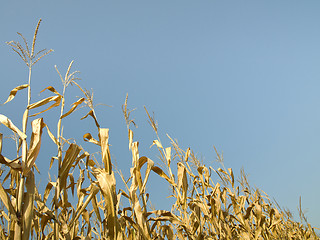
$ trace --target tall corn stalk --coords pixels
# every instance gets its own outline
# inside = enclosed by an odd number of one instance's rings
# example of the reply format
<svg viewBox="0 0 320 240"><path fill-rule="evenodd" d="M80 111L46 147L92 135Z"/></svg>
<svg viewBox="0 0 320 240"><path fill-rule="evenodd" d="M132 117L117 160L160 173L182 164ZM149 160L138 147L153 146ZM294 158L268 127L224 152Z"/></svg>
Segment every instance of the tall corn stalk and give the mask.
<svg viewBox="0 0 320 240"><path fill-rule="evenodd" d="M16 213L18 218L15 224L15 232L14 239L28 239L30 231L31 226L31 222L33 218L34 181L34 177L33 174L30 170L34 163L33 158L34 157L30 158L30 151L28 157L28 149L26 137L19 140L22 142L22 173L19 174L19 180L18 187L16 195ZM25 63L28 69L28 84L22 85L13 90L10 94L8 99L5 103L9 102L14 98L16 91L26 88L28 93L27 98L27 107L23 115L22 126L22 133L26 135L27 129L27 125L29 116L29 112L31 99L31 79L32 69L33 65L37 63L41 58L53 51L44 49L36 53L35 52L35 47L38 31L41 22L41 18L38 22L33 38L31 50L26 40L22 34L18 33L24 41L25 47L22 46L19 42L11 41L7 43L20 57ZM28 183L27 190L26 199L24 199L25 187L26 182ZM22 209L23 204L26 204L29 208ZM39 127L42 129L41 122ZM35 143L32 141L31 145Z"/></svg>

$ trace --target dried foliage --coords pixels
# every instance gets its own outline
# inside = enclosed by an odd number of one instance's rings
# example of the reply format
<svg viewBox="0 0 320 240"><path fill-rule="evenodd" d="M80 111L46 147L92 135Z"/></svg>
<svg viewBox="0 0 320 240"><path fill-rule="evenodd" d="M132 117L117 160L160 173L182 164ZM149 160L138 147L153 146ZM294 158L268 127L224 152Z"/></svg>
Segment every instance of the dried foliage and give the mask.
<svg viewBox="0 0 320 240"><path fill-rule="evenodd" d="M50 91L53 95L31 104L31 95L28 93L27 106L23 116L23 126L21 131L7 116L0 115L0 122L15 133L18 139L17 149L18 158L11 160L2 155L3 137L0 133L0 162L3 166L0 174L5 176L0 185L0 198L2 202L0 212L0 239L94 239L241 239L319 239L314 230L307 222L300 205L301 222L294 221L290 212L283 210L269 199L261 190L251 188L246 176L242 170L240 180L236 182L232 168L224 169L222 156L216 150L218 161L222 163L222 168L215 169L204 165L198 160L190 149L182 150L176 142L168 136L172 144L164 148L158 135L158 125L146 110L147 116L157 138L152 144L158 149L160 158L165 167L161 168L150 158L139 155L139 143L134 141L133 132L130 127L135 124L130 115L126 97L123 111L128 130L129 150L132 154L131 176L127 180L120 174L126 189L117 189L115 174L113 169L109 146L109 129L100 127L93 105L93 95L81 88L77 82L76 71L71 73L72 61L64 77L57 71L63 85L63 92L59 93L54 87L50 86L43 90ZM101 161L96 160L94 156L77 144L69 141L63 137L62 120L84 104L89 107L89 112L82 119L91 116L98 131L97 140L89 133L84 133L83 140L97 145L101 153ZM43 129L45 129L51 139L57 147L57 155L51 158L50 169L54 161L57 161L57 179L48 182L43 193L39 193L35 180L36 161L41 147ZM174 202L170 209L164 210L151 209L146 188L151 173L164 179L171 189ZM20 43L12 41L8 43L23 60L29 68L29 83L12 89L5 104L13 100L17 92L27 88L31 94L31 67L50 51L43 50L34 55L39 22L34 35L31 50L21 33L25 48ZM31 123L32 133L30 138L26 134L28 119L56 107L61 109L56 128L56 136L52 133L43 118L36 118ZM71 108L65 112L65 93L69 84L75 84L84 95L72 104ZM29 110L36 110L41 106L47 106L45 110L30 115Z"/></svg>

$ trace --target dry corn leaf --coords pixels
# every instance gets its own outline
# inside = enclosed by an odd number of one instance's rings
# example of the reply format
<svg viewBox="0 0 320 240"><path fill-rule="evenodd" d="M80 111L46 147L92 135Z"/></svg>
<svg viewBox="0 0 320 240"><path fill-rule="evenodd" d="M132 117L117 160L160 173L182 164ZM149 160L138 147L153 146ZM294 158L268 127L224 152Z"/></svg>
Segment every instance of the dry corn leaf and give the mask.
<svg viewBox="0 0 320 240"><path fill-rule="evenodd" d="M90 115L94 120L97 127L98 128L100 128L100 126L94 114L93 110L90 110L85 116L80 119L82 120L86 118Z"/></svg>
<svg viewBox="0 0 320 240"><path fill-rule="evenodd" d="M43 199L44 204L47 200L49 195L52 188L52 187L56 187L56 183L54 182L49 182L46 187L44 192Z"/></svg>
<svg viewBox="0 0 320 240"><path fill-rule="evenodd" d="M56 96L52 96L41 100L28 106L29 111L31 109L37 108L41 106L45 105L51 102L55 102L54 103L44 110L35 114L29 116L32 117L33 117L45 112L51 109L51 108L59 106L62 98L62 96L60 95Z"/></svg>
<svg viewBox="0 0 320 240"><path fill-rule="evenodd" d="M188 148L185 154L185 156L184 161L187 162L190 155L190 148Z"/></svg>
<svg viewBox="0 0 320 240"><path fill-rule="evenodd" d="M163 171L163 170L156 166L153 166L151 169L160 176L168 181L171 185L175 185L174 181L167 176Z"/></svg>
<svg viewBox="0 0 320 240"><path fill-rule="evenodd" d="M92 202L92 205L95 213L100 223L101 221L102 223L100 212L98 206L97 199L96 195L94 195L91 202Z"/></svg>
<svg viewBox="0 0 320 240"><path fill-rule="evenodd" d="M138 198L136 194L136 185L133 183L130 188L129 193L130 191L130 196L133 207L134 212L135 216L136 217L140 232L144 238L144 239L151 240L149 230L147 224L146 219L141 208ZM133 181L134 183L134 180Z"/></svg>
<svg viewBox="0 0 320 240"><path fill-rule="evenodd" d="M144 193L145 192L145 188L149 177L150 173L151 170L154 165L154 162L150 159L146 157L141 157L146 159L142 160L146 162L143 163L147 162L147 168L145 173L145 177L141 188L140 190L140 194ZM142 165L140 168L141 170Z"/></svg>
<svg viewBox="0 0 320 240"><path fill-rule="evenodd" d="M53 141L58 147L59 143L55 136L53 135L49 129L49 128L44 122L44 126L47 128L47 132L52 141Z"/></svg>
<svg viewBox="0 0 320 240"><path fill-rule="evenodd" d="M3 105L13 100L15 96L18 91L26 88L30 85L28 84L23 84L25 85L21 85L15 88L11 91L7 100L5 100L7 101L3 103Z"/></svg>
<svg viewBox="0 0 320 240"><path fill-rule="evenodd" d="M83 135L83 139L84 141L93 143L100 146L101 145L100 142L93 138L91 134L89 133L87 133Z"/></svg>
<svg viewBox="0 0 320 240"><path fill-rule="evenodd" d="M8 159L2 155L0 153L0 163L3 164L4 164L15 170L21 171L22 169L22 167L18 160L21 158L18 158L14 160L12 160L12 161Z"/></svg>
<svg viewBox="0 0 320 240"><path fill-rule="evenodd" d="M232 169L233 168L228 168L229 174L230 172L231 180L232 187L234 187L234 175Z"/></svg>
<svg viewBox="0 0 320 240"><path fill-rule="evenodd" d="M99 138L101 146L102 160L104 164L107 174L111 174L112 170L112 166L110 154L109 147L109 142L108 144L109 138L109 129L105 128L99 128Z"/></svg>
<svg viewBox="0 0 320 240"><path fill-rule="evenodd" d="M159 217L152 218L149 220L160 221L169 221L173 224L175 224L183 226L184 224L179 217L174 214L171 212L164 210L157 210L149 212L152 213L158 216Z"/></svg>
<svg viewBox="0 0 320 240"><path fill-rule="evenodd" d="M11 200L10 199L7 193L4 189L1 183L0 186L0 197L4 205L7 209L9 213L10 213L12 217L13 215L13 220L16 220L17 218L16 211L15 213L14 207Z"/></svg>
<svg viewBox="0 0 320 240"><path fill-rule="evenodd" d="M165 155L167 162L169 168L170 168L171 160L171 147L167 147L166 149L165 147Z"/></svg>
<svg viewBox="0 0 320 240"><path fill-rule="evenodd" d="M132 166L135 167L137 166L139 157L139 152L138 145L139 147L139 142L134 142L133 141L131 150L132 152Z"/></svg>
<svg viewBox="0 0 320 240"><path fill-rule="evenodd" d="M46 88L39 92L41 93L45 91L46 90L48 90L56 94L57 95L62 95L57 91L56 90L54 87L50 86Z"/></svg>
<svg viewBox="0 0 320 240"><path fill-rule="evenodd" d="M119 225L115 208L117 204L117 198L115 190L116 184L116 180L115 180L113 172L109 174L103 169L93 168L93 172L98 182L98 184L104 196L107 203L106 207L107 212L107 216L106 220L107 222L107 226L109 230L110 238L115 239L117 235L119 227L118 225Z"/></svg>
<svg viewBox="0 0 320 240"><path fill-rule="evenodd" d="M26 134L25 134L21 131L13 124L11 120L4 115L0 114L0 122L7 127L19 135L19 137L23 140L27 138Z"/></svg>
<svg viewBox="0 0 320 240"><path fill-rule="evenodd" d="M92 190L91 192L84 203L81 202L81 207L76 210L76 214L72 219L68 225L68 229L71 229L76 221L77 221L81 214L84 214L84 212L86 212L88 213L86 209L87 206L95 195L98 193L99 189L98 187L93 184L92 185ZM85 215L84 216L86 221L89 222L89 216L85 214Z"/></svg>
<svg viewBox="0 0 320 240"><path fill-rule="evenodd" d="M58 180L60 183L61 190L66 188L66 183L69 171L73 163L76 159L81 150L79 146L75 144L71 144L68 149L66 153L63 162L62 160L62 165L59 170L59 178ZM58 194L60 194L59 192Z"/></svg>
<svg viewBox="0 0 320 240"><path fill-rule="evenodd" d="M69 115L73 112L74 112L77 107L84 102L85 98L80 98L80 99L72 104L73 105L71 109L66 113L64 114L60 117L61 119L64 118Z"/></svg>
<svg viewBox="0 0 320 240"><path fill-rule="evenodd" d="M43 122L43 118L39 118L32 121L32 134L31 136L30 145L27 158L26 166L23 170L23 173L26 177L33 166L38 155L40 150L41 144L41 142L42 130L45 125Z"/></svg>
<svg viewBox="0 0 320 240"><path fill-rule="evenodd" d="M158 140L154 140L152 145L149 147L153 147L151 146L155 145L159 148L163 149L163 147L159 141Z"/></svg>
<svg viewBox="0 0 320 240"><path fill-rule="evenodd" d="M182 198L181 200L184 207L186 207L188 188L188 183L186 171L186 167L180 162L178 164L178 181L177 186L178 184L178 190L182 189Z"/></svg>

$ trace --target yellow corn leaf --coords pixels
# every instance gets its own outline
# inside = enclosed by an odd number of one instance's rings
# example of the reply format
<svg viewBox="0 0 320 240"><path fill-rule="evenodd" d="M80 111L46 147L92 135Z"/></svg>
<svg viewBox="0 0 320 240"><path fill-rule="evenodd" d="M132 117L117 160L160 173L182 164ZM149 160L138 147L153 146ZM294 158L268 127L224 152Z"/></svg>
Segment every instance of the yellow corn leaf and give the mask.
<svg viewBox="0 0 320 240"><path fill-rule="evenodd" d="M23 84L25 85L21 85L15 88L11 91L9 96L5 103L3 103L3 105L13 100L15 96L18 91L26 88L30 85L27 84Z"/></svg>
<svg viewBox="0 0 320 240"><path fill-rule="evenodd" d="M110 154L108 140L109 142L109 129L105 128L99 128L99 138L101 146L102 160L104 164L106 171L109 174L111 174L112 170L112 166Z"/></svg>
<svg viewBox="0 0 320 240"><path fill-rule="evenodd" d="M46 88L41 91L40 93L45 92L43 91L48 90L56 94L56 95L60 95L60 93L56 91L54 87L50 86Z"/></svg>
<svg viewBox="0 0 320 240"><path fill-rule="evenodd" d="M59 106L61 101L62 96L60 95L56 96L52 96L41 100L28 106L29 111L31 109L32 109L45 105L51 102L55 102L53 104L46 109L42 111L32 115L29 116L32 117L33 117L38 115L51 109L51 108Z"/></svg>
<svg viewBox="0 0 320 240"><path fill-rule="evenodd" d="M154 162L151 159L147 158L147 167L145 175L145 178L143 182L142 188L140 189L140 193L144 193L145 192L145 188L147 183L148 177L149 179L150 172L153 166L154 166Z"/></svg>
<svg viewBox="0 0 320 240"><path fill-rule="evenodd" d="M99 209L98 207L97 198L96 196L97 195L93 196L92 201L92 205L95 213L100 223L101 222L102 222Z"/></svg>
<svg viewBox="0 0 320 240"><path fill-rule="evenodd" d="M84 203L81 203L80 208L76 210L76 214L68 225L68 229L71 229L76 221L77 221L81 214L83 214L83 212L87 210L86 209L87 206L90 202L93 197L98 193L99 189L97 186L91 184L92 188L90 195L89 195Z"/></svg>
<svg viewBox="0 0 320 240"><path fill-rule="evenodd" d="M99 125L97 120L94 114L93 110L90 110L85 116L80 119L82 120L86 118L90 115L94 120L97 127L100 128L100 125Z"/></svg>
<svg viewBox="0 0 320 240"><path fill-rule="evenodd" d="M75 110L78 106L79 105L83 103L85 99L86 98L80 98L80 99L72 104L73 105L71 109L66 113L64 114L60 117L61 119L69 115L74 111L75 111Z"/></svg>
<svg viewBox="0 0 320 240"><path fill-rule="evenodd" d="M158 216L160 217L152 218L151 218L152 220L157 221L169 221L173 224L178 224L176 225L184 226L184 223L174 214L168 211L164 210L154 210L156 211L152 211L149 213L153 213Z"/></svg>
<svg viewBox="0 0 320 240"><path fill-rule="evenodd" d="M83 139L84 141L93 143L100 146L101 145L100 142L93 138L91 134L89 133L87 133L83 135Z"/></svg>
<svg viewBox="0 0 320 240"><path fill-rule="evenodd" d="M76 183L74 181L73 173L69 173L68 175L69 177L70 183L67 188L71 188L72 194L74 197L74 187Z"/></svg>
<svg viewBox="0 0 320 240"><path fill-rule="evenodd" d="M117 215L115 207L117 204L116 200L117 202L116 189L115 191L116 185L116 181L113 172L109 174L103 169L93 168L93 173L95 176L98 182L98 184L105 198L107 210L107 214L106 221L107 227L109 230L109 235L111 239L116 239L118 233L119 225L117 217Z"/></svg>
<svg viewBox="0 0 320 240"><path fill-rule="evenodd" d="M137 182L140 190L141 192L142 186L142 182L141 171L140 173L141 169L141 168L144 164L145 163L147 162L147 158L145 157L143 157L139 158L134 166L131 170L132 172L132 176L134 176L134 178Z"/></svg>
<svg viewBox="0 0 320 240"><path fill-rule="evenodd" d="M133 173L135 174L135 179L137 180L140 191L140 194L144 193L146 184L152 167L154 166L154 162L150 159L144 156L139 158L136 165L133 169ZM146 163L147 163L147 167L145 175L145 178L143 182L142 183L141 170L142 166Z"/></svg>
<svg viewBox="0 0 320 240"><path fill-rule="evenodd" d="M62 165L59 170L59 174L60 188L61 186L60 190L65 189L66 187L66 183L69 171L73 163L76 159L81 150L79 146L75 144L71 144L68 149L66 153L63 162L62 160ZM60 194L59 192L58 194Z"/></svg>
<svg viewBox="0 0 320 240"><path fill-rule="evenodd" d="M88 211L85 209L83 209L81 213L82 217L86 222L89 226L90 223L90 219Z"/></svg>
<svg viewBox="0 0 320 240"><path fill-rule="evenodd" d="M186 186L187 188L188 182L187 184L186 170L185 166L181 163L179 161L178 166L178 184L177 184L179 189L184 186Z"/></svg>
<svg viewBox="0 0 320 240"><path fill-rule="evenodd" d="M43 122L43 118L39 118L32 121L31 126L32 124L32 135L31 137L29 151L28 150L27 164L23 171L24 176L27 176L31 168L32 168L39 153L41 145L41 142L42 130L45 125Z"/></svg>
<svg viewBox="0 0 320 240"><path fill-rule="evenodd" d="M184 161L187 162L190 155L190 148L188 148L185 154L185 158Z"/></svg>
<svg viewBox="0 0 320 240"><path fill-rule="evenodd" d="M121 189L118 190L120 191L122 196L127 197L125 198L130 199L129 195L123 190Z"/></svg>
<svg viewBox="0 0 320 240"><path fill-rule="evenodd" d="M18 160L20 159L18 157L17 159L10 161L12 160L7 159L7 158L0 154L0 163L3 164L4 164L15 170L17 170L21 171L22 169L22 167Z"/></svg>
<svg viewBox="0 0 320 240"><path fill-rule="evenodd" d="M47 200L49 195L52 188L53 187L57 186L56 185L56 183L54 182L49 182L46 187L44 192L43 199L44 204Z"/></svg>
<svg viewBox="0 0 320 240"><path fill-rule="evenodd" d="M252 204L251 204L247 207L246 212L246 213L243 217L245 220L249 218L251 213L251 211L254 205Z"/></svg>
<svg viewBox="0 0 320 240"><path fill-rule="evenodd" d="M232 182L231 180L232 186L233 188L234 186L234 175L232 169L233 168L228 168L228 170L232 179L231 178Z"/></svg>
<svg viewBox="0 0 320 240"><path fill-rule="evenodd" d="M144 236L145 239L151 240L148 228L146 221L146 217L144 215L140 205L139 200L137 196L136 191L137 187L134 180L135 177L134 176L132 181L133 183L131 186L129 191L131 200L133 207L134 213L136 217L139 228L140 233Z"/></svg>
<svg viewBox="0 0 320 240"><path fill-rule="evenodd" d="M58 141L54 135L53 135L49 129L49 127L45 124L43 125L47 128L47 132L52 141L57 145L59 145Z"/></svg>
<svg viewBox="0 0 320 240"><path fill-rule="evenodd" d="M139 232L140 230L141 232L141 229L139 225L130 217L126 216L124 216L120 217L124 219L128 222L129 222L134 229ZM132 235L136 235L136 232L135 234L133 230L130 234L128 239L137 239Z"/></svg>
<svg viewBox="0 0 320 240"><path fill-rule="evenodd" d="M188 190L188 181L186 172L186 168L182 163L178 163L178 186L179 192L182 187L182 199L183 206L187 207L186 206Z"/></svg>
<svg viewBox="0 0 320 240"><path fill-rule="evenodd" d="M50 165L49 168L50 170L53 164L54 160L58 160L58 158L56 157L52 157L50 161Z"/></svg>
<svg viewBox="0 0 320 240"><path fill-rule="evenodd" d="M168 165L168 167L170 167L171 159L171 147L167 147L165 150L165 155Z"/></svg>
<svg viewBox="0 0 320 240"><path fill-rule="evenodd" d="M34 176L33 172L29 172L29 173L26 179L26 187L27 191L24 197L23 214L23 223L24 221L23 228L23 232L22 239L24 240L28 240L29 238L32 223L33 217L34 204L35 194L35 183Z"/></svg>
<svg viewBox="0 0 320 240"><path fill-rule="evenodd" d="M1 183L0 185L0 197L4 205L7 209L9 213L13 216L14 220L18 219L17 218L16 213L13 206L11 201L7 193L4 189Z"/></svg>
<svg viewBox="0 0 320 240"><path fill-rule="evenodd" d="M224 173L226 175L228 175L227 172L220 168L218 168L218 171Z"/></svg>
<svg viewBox="0 0 320 240"><path fill-rule="evenodd" d="M27 138L26 134L25 134L21 131L14 125L10 119L5 116L1 114L0 115L0 122L7 127L18 134L20 138L24 140L25 139Z"/></svg>
<svg viewBox="0 0 320 240"><path fill-rule="evenodd" d="M163 171L163 170L156 166L153 166L151 169L160 176L168 181L171 185L175 185L174 181L167 176Z"/></svg>
<svg viewBox="0 0 320 240"><path fill-rule="evenodd" d="M158 140L154 140L152 145L149 147L153 147L151 146L155 145L159 148L163 149L163 147L159 141Z"/></svg>
<svg viewBox="0 0 320 240"><path fill-rule="evenodd" d="M132 166L135 167L137 166L139 157L139 150L138 145L139 147L139 142L134 142L133 141L131 150L132 152Z"/></svg>

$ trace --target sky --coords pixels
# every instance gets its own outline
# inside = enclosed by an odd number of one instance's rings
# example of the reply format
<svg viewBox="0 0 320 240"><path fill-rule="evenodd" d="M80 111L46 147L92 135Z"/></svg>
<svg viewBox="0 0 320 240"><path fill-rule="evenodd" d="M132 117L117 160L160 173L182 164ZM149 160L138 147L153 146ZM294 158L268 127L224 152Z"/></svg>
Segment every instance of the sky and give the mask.
<svg viewBox="0 0 320 240"><path fill-rule="evenodd" d="M12 40L22 41L15 32L20 32L31 42L36 24L42 18L37 42L39 51L42 47L55 50L35 65L32 75L34 101L46 95L40 91L51 84L61 91L61 84L54 65L64 74L70 62L74 60L73 70L79 70L80 84L87 89L93 89L95 102L108 105L95 108L101 126L110 128L111 156L127 177L131 166L131 158L128 150L127 131L121 108L128 92L128 108L137 109L131 114L138 126L134 131L134 139L140 142L140 156L146 155L159 164L156 152L149 149L156 136L148 123L144 107L154 113L159 125L159 134L165 146L170 144L166 134L177 140L183 149L191 148L207 166L218 167L213 145L223 154L226 167L231 167L238 177L242 166L248 175L250 184L261 189L278 202L281 207L288 208L298 217L296 210L301 196L306 215L313 226L320 227L319 189L320 147L320 2L315 0L305 1L288 0L278 1L274 0L262 1L247 0L241 1L217 1L213 0L193 1L186 0L166 1L40 1L5 1L0 4L0 68L1 76L0 101L4 103L13 87L27 83L27 67L4 42ZM65 120L65 137L74 137L83 146L99 151L81 139L86 132L96 133L94 123L88 119L80 121L86 110L76 112L75 117ZM13 102L0 107L0 113L9 117L17 126L21 126L22 111L25 107L26 93L19 93ZM156 177L150 184L148 190L155 195L154 205L160 208L168 207L171 203L162 197L168 190L163 181ZM48 154L55 154L54 145L43 146L37 164L41 172L40 181L46 182L49 159ZM66 89L70 106L81 94L74 86ZM58 110L54 110L43 120L50 126L55 127ZM0 131L5 131L2 125Z"/></svg>

